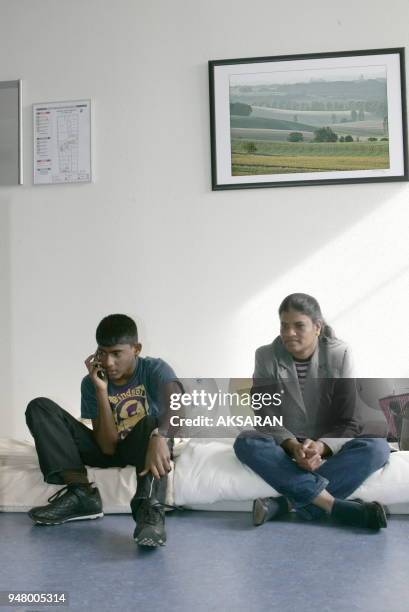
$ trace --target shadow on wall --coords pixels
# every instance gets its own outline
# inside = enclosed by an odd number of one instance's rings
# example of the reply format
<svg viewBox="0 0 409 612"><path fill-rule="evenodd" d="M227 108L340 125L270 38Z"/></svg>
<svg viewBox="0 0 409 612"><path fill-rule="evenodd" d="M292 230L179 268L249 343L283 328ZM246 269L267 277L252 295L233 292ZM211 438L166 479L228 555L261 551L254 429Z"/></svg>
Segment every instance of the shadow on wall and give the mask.
<svg viewBox="0 0 409 612"><path fill-rule="evenodd" d="M5 412L7 409L7 423L12 431L15 416L11 407L13 406L12 369L12 342L11 331L12 327L11 298L11 269L10 246L10 205L11 198L4 195L0 196L0 311L0 381L2 397L0 409L0 418L5 418Z"/></svg>

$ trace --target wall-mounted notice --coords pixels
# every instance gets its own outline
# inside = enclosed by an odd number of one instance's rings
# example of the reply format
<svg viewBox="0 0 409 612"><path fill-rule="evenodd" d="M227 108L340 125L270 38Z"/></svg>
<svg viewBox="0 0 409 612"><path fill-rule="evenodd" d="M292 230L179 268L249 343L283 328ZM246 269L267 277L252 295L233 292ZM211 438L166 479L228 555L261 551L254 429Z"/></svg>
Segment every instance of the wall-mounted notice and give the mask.
<svg viewBox="0 0 409 612"><path fill-rule="evenodd" d="M34 184L53 184L91 181L91 100L75 101L37 104L33 104L34 148Z"/></svg>

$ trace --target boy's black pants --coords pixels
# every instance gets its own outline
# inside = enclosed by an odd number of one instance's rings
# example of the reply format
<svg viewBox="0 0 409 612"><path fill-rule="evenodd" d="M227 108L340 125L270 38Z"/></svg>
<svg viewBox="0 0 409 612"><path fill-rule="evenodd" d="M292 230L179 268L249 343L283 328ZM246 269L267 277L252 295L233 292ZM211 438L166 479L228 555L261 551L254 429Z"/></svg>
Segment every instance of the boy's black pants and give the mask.
<svg viewBox="0 0 409 612"><path fill-rule="evenodd" d="M125 439L118 441L115 455L107 455L102 452L93 437L92 431L53 401L46 398L36 398L28 404L26 412L26 421L34 439L41 470L45 481L51 484L64 484L62 472L68 470L83 470L85 465L104 468L113 467L123 467L127 465L135 465L138 472L143 470L145 463L145 457L151 432L157 427L158 421L156 417L148 415L139 421Z"/></svg>

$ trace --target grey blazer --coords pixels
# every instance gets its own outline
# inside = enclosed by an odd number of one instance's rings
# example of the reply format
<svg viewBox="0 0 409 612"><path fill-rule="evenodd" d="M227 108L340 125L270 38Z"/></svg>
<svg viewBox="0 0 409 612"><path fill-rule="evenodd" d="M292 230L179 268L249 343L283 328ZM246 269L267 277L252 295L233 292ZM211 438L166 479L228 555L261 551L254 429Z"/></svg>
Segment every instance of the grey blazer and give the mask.
<svg viewBox="0 0 409 612"><path fill-rule="evenodd" d="M284 428L274 428L269 432L280 445L287 438L304 436L323 440L333 452L339 450L346 441L359 434L361 430L359 419L356 415L356 385L352 377L351 361L348 347L342 340L320 337L317 348L312 357L302 393L298 381L298 377L292 356L285 348L279 336L270 344L258 348L255 355L255 367L253 377L253 388L274 384L282 394L281 414L284 420Z"/></svg>
<svg viewBox="0 0 409 612"><path fill-rule="evenodd" d="M307 378L352 378L352 368L349 349L345 342L338 339L333 339L320 336L317 348L312 357ZM271 344L259 347L256 351L255 356L255 367L253 378L260 379L273 377L276 380L298 380L293 358L284 346L280 336L278 336Z"/></svg>

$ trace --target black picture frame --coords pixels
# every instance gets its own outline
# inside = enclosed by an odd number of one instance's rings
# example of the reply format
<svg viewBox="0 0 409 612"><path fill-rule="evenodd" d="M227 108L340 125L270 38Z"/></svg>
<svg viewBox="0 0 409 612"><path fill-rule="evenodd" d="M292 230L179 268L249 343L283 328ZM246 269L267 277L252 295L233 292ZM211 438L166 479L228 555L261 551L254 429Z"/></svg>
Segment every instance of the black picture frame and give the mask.
<svg viewBox="0 0 409 612"><path fill-rule="evenodd" d="M209 78L212 190L396 181L408 181L407 126L404 48L378 49L209 61Z"/></svg>

